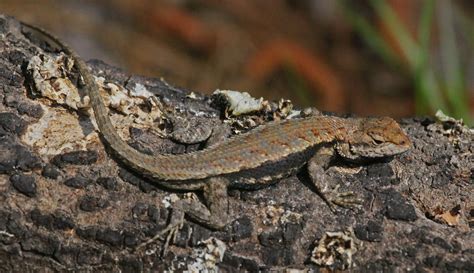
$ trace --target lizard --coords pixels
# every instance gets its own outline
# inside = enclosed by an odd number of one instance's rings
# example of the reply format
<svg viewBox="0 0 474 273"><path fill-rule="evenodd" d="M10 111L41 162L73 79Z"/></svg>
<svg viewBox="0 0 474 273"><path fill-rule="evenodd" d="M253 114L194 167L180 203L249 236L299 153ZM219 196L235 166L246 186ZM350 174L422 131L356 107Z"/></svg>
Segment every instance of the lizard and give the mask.
<svg viewBox="0 0 474 273"><path fill-rule="evenodd" d="M83 82L82 87L89 98L98 128L103 140L120 160L131 170L167 189L191 191L199 191L203 193L204 203L194 199L181 199L173 203L173 209L168 226L154 237L140 246L146 245L168 232L165 249L172 235L182 226L185 215L200 224L212 229L223 229L229 221L226 208L228 205L227 188L257 189L275 182L300 170L303 166L307 166L311 180L322 198L330 205L351 206L361 201L353 196L353 192L338 192L338 186L326 178L325 172L336 158L351 162L361 162L368 160L389 158L405 152L411 148L411 141L397 122L389 117L361 118L343 118L332 116L315 115L306 117L271 122L253 129L246 133L236 135L203 150L178 155L166 154L149 155L142 153L128 145L119 135L114 128L96 82L90 69L74 50L55 36L44 29L22 22L25 31L32 30L40 33L59 46L61 50L72 58Z"/></svg>

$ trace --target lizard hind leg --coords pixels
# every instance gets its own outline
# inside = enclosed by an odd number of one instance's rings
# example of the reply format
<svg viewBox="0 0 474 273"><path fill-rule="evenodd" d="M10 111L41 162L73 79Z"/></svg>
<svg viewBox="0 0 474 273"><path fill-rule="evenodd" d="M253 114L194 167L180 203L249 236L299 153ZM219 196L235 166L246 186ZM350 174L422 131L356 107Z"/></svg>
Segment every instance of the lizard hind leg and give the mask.
<svg viewBox="0 0 474 273"><path fill-rule="evenodd" d="M212 177L207 179L207 184L206 182L203 188L203 195L206 206L196 200L197 204L187 204L186 209L186 215L192 220L211 229L217 230L222 229L229 223L228 208L229 210L228 201L228 193L227 195L228 180L223 177Z"/></svg>
<svg viewBox="0 0 474 273"><path fill-rule="evenodd" d="M344 191L346 192L339 191L340 185L325 173L336 155L333 147L328 147L324 146L317 150L316 154L308 161L308 171L311 181L316 188L319 194L328 205L333 212L337 211L335 205L348 208L352 208L360 206L363 200L359 199L353 191Z"/></svg>
<svg viewBox="0 0 474 273"><path fill-rule="evenodd" d="M195 222L212 229L222 229L227 225L229 217L228 216L228 203L227 188L228 182L226 179L218 177L211 178L208 178L203 189L203 195L206 206L200 200L188 198L186 199L179 199L172 204L172 212L169 223L166 228L162 230L152 238L139 245L137 249L142 248L152 243L166 235L162 253L164 255L166 254L169 244L175 241L177 235L180 229L183 227L185 215Z"/></svg>

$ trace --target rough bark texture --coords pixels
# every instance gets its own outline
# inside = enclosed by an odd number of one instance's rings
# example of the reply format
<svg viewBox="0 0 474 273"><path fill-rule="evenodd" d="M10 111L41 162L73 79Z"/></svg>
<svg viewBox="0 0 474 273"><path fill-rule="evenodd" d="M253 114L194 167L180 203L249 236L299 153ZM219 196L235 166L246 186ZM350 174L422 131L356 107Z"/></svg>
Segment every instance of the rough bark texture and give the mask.
<svg viewBox="0 0 474 273"><path fill-rule="evenodd" d="M62 271L67 270L90 271L143 271L172 269L213 268L210 237L216 238L226 246L222 260L215 265L222 271L244 270L251 271L291 268L298 269L321 269L311 260L326 247L326 268L343 269L350 267L357 271L377 271L395 269L426 271L474 271L473 201L474 191L473 132L455 123L441 123L429 118L406 119L400 122L414 143L413 149L391 161L366 163L362 166L349 166L345 164L328 170L330 176L341 181L365 199L361 210L342 210L335 215L308 184L308 176L303 172L265 188L253 191L230 190L230 213L234 220L224 231L211 231L187 220L165 256L161 255L164 242L160 240L135 252L135 247L165 227L170 211L163 202L171 193L158 187L123 167L105 147L94 131L91 119L83 113L32 94L32 83L26 68L32 57L41 53L52 56L58 54L45 51L23 34L16 20L0 15L0 271ZM211 106L209 98L175 88L160 80L133 76L98 61L88 62L95 74L114 84L131 90L140 85L155 94L170 116L177 115L210 126L216 131L223 126L221 111ZM136 128L125 119L121 125L130 134L130 144L141 150L155 153L186 152L202 148L202 144L184 145L158 136L151 130ZM159 131L173 131L165 121ZM263 120L272 115L271 111L259 114ZM320 251L312 253L320 243Z"/></svg>

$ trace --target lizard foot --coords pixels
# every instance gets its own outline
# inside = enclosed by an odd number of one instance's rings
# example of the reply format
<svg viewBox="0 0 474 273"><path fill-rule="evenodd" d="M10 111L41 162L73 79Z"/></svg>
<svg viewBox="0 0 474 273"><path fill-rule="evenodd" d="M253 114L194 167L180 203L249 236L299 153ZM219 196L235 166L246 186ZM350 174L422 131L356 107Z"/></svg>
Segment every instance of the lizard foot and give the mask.
<svg viewBox="0 0 474 273"><path fill-rule="evenodd" d="M162 252L162 256L166 255L168 248L170 243L174 242L179 231L183 227L184 223L184 215L185 215L183 211L177 210L172 215L171 220L167 227L159 232L152 238L144 242L138 246L135 250L138 250L145 247L150 244L158 240L163 239L163 236L167 233L166 238L164 238L165 241Z"/></svg>
<svg viewBox="0 0 474 273"><path fill-rule="evenodd" d="M343 192L339 191L340 186L336 184L335 188L330 191L323 193L328 204L333 212L336 211L335 205L342 207L351 209L358 208L362 205L363 201L363 199L357 197L357 195L352 191L345 191Z"/></svg>
<svg viewBox="0 0 474 273"><path fill-rule="evenodd" d="M185 214L192 220L202 225L212 229L221 229L225 227L228 221L228 217L227 212L228 208L227 187L227 180L223 178L210 178L203 188L203 196L206 201L207 206L202 203L199 199L194 198L176 199L172 201L172 212L170 222L167 227L152 238L138 246L137 250L148 245L163 237L167 233L162 255L166 254L168 246L175 240L179 230L183 227Z"/></svg>

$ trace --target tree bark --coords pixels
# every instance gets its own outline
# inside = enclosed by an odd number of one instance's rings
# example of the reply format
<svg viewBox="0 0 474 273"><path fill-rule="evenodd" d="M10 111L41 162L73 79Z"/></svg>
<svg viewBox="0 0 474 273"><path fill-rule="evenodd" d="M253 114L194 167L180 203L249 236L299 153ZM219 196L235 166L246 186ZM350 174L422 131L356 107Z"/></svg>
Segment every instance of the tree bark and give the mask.
<svg viewBox="0 0 474 273"><path fill-rule="evenodd" d="M7 16L0 17L0 272L81 270L88 271L151 271L219 268L223 271L262 271L327 267L331 269L352 269L356 271L384 271L398 269L428 271L474 271L473 200L474 157L473 132L455 121L439 122L432 118L413 118L399 121L414 144L410 151L391 160L357 165L342 164L328 170L328 176L341 182L364 199L363 208L356 210L342 209L336 213L332 212L309 184L305 171L258 190L229 190L231 224L222 231L212 231L187 220L169 247L166 255L162 255L164 241L160 240L136 251L136 246L152 237L166 226L170 210L166 204L174 193L183 198L183 193L167 191L128 169L103 144L94 129L94 120L78 107L38 95L29 66L35 56L41 59L58 57L58 52L48 52L48 45L23 34L18 22ZM161 112L153 118L158 127L150 129L124 114L138 109L118 108L111 112L117 127L135 148L151 153L188 152L202 148L202 143L185 145L158 135L158 131L172 133L176 128L169 125L174 115L199 125L211 126L212 131L228 131L222 110L214 105L208 97L171 86L162 80L131 75L99 61L90 61L89 65L104 87L135 91L145 89L153 94ZM275 114L275 109L268 109L240 119L264 122ZM56 76L47 78L48 82L64 91ZM77 71L71 70L65 73L78 79ZM240 129L235 122L230 125L231 129ZM141 107L151 107L144 101ZM64 90L73 92L74 86Z"/></svg>

